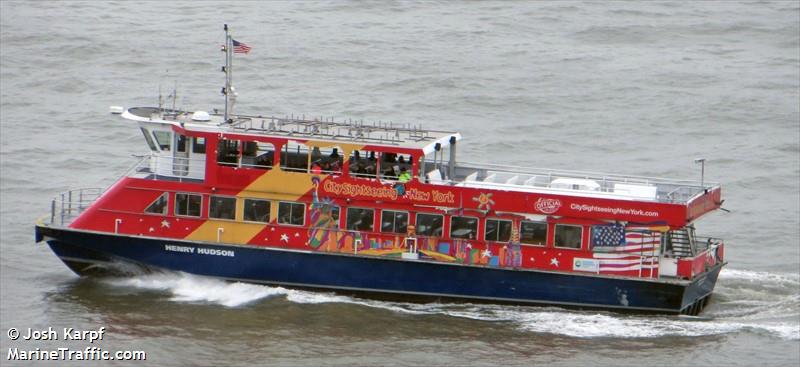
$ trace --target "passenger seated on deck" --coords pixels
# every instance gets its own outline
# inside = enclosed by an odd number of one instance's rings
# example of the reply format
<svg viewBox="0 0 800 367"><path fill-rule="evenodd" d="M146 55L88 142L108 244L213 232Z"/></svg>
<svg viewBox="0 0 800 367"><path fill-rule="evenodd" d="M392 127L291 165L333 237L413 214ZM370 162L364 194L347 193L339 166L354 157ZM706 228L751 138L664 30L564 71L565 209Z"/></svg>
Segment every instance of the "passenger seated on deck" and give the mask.
<svg viewBox="0 0 800 367"><path fill-rule="evenodd" d="M401 167L400 170L401 172L397 180L401 183L405 183L411 180L412 178L411 174L407 171L406 167Z"/></svg>
<svg viewBox="0 0 800 367"><path fill-rule="evenodd" d="M353 155L350 160L350 163L359 162L361 159L360 154L361 153L357 150L353 152Z"/></svg>
<svg viewBox="0 0 800 367"><path fill-rule="evenodd" d="M401 164L405 164L406 163L403 155L400 155L397 161L397 163Z"/></svg>
<svg viewBox="0 0 800 367"><path fill-rule="evenodd" d="M339 156L338 152L338 148L334 148L329 156L329 158L330 158L334 160L338 160Z"/></svg>
<svg viewBox="0 0 800 367"><path fill-rule="evenodd" d="M319 175L322 173L322 169L320 166L318 161L316 161L312 163L312 166L311 173L315 175Z"/></svg>

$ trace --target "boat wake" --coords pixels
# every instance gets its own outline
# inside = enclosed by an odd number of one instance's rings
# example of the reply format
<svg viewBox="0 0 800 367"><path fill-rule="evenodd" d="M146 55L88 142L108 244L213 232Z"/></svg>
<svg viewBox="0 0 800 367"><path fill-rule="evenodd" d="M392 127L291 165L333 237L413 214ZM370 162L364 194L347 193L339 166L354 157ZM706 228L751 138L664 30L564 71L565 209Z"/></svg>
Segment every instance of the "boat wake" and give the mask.
<svg viewBox="0 0 800 367"><path fill-rule="evenodd" d="M652 316L630 315L593 311L577 311L546 307L430 303L426 304L369 300L330 293L305 291L268 286L225 281L182 273L161 273L106 280L114 285L167 292L174 302L196 302L216 304L228 307L243 307L270 298L281 297L290 302L302 304L346 303L406 314L442 315L473 320L508 323L523 331L554 334L582 338L606 337L619 338L650 338L666 336L695 336L747 332L762 334L789 340L800 340L800 274L780 274L730 269L724 269L711 302L701 317Z"/></svg>

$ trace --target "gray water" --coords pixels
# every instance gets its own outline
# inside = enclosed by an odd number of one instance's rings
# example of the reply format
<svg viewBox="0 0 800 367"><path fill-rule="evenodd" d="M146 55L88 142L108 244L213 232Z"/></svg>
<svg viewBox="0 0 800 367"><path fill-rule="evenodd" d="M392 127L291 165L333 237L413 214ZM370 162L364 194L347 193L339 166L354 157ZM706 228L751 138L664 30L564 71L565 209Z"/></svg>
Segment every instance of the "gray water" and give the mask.
<svg viewBox="0 0 800 367"><path fill-rule="evenodd" d="M52 350L61 347L146 351L146 362L100 362L104 365L352 365L753 366L796 366L800 358L800 2L766 2L422 2L306 2L178 3L1 1L0 6L0 330L0 365L28 365L6 360L9 348ZM697 222L698 233L726 238L728 267L722 272L712 302L700 319L570 311L555 308L389 303L246 284L233 284L181 274L160 274L117 279L79 279L42 244L33 243L33 222L49 212L50 197L68 188L109 186L134 160L129 155L147 151L136 127L108 114L108 105L156 105L159 85L166 95L177 83L179 107L189 110L220 108L222 23L230 23L235 38L254 47L250 55L236 55L234 74L240 112L283 115L292 113L424 124L426 128L457 129L465 136L459 158L469 161L695 179L701 174L693 158L706 157L706 180L722 182L726 212L715 213ZM102 341L12 341L7 329L40 328L109 329Z"/></svg>

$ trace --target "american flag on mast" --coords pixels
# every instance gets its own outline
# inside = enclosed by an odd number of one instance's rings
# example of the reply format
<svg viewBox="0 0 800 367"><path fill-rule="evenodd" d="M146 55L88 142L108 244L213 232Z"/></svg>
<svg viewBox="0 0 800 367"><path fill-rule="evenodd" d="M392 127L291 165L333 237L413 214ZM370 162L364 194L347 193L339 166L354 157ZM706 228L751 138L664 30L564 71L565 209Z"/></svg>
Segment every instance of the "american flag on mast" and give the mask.
<svg viewBox="0 0 800 367"><path fill-rule="evenodd" d="M233 47L233 52L236 53L242 53L247 54L251 51L251 47L246 44L242 42L237 41L233 39L231 39Z"/></svg>

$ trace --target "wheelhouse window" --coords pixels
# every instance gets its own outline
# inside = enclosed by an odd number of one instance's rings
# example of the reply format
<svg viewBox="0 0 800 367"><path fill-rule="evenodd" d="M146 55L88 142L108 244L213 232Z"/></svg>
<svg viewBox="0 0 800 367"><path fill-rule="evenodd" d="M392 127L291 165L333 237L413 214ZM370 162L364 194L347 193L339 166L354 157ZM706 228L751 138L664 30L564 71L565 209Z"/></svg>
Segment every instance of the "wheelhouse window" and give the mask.
<svg viewBox="0 0 800 367"><path fill-rule="evenodd" d="M349 159L349 165L350 175L354 177L365 178L370 178L372 179L377 178L377 170L378 164L377 153L373 151L362 151L354 150Z"/></svg>
<svg viewBox="0 0 800 367"><path fill-rule="evenodd" d="M373 231L374 215L374 209L354 208L347 208L347 217L346 228L347 230L368 231L370 232Z"/></svg>
<svg viewBox="0 0 800 367"><path fill-rule="evenodd" d="M159 147L163 151L170 151L171 137L172 133L165 131L153 131L153 134Z"/></svg>
<svg viewBox="0 0 800 367"><path fill-rule="evenodd" d="M381 232L388 233L406 233L408 224L408 213L406 212L383 210L382 213L381 228Z"/></svg>
<svg viewBox="0 0 800 367"><path fill-rule="evenodd" d="M148 145L152 151L158 151L158 148L154 142L152 137L148 130L142 127L140 127L141 130L145 138Z"/></svg>
<svg viewBox="0 0 800 367"><path fill-rule="evenodd" d="M541 246L545 246L547 242L548 226L546 222L522 221L520 225L520 243Z"/></svg>
<svg viewBox="0 0 800 367"><path fill-rule="evenodd" d="M270 214L270 202L266 200L252 199L244 199L243 217L244 221L259 222L265 223L269 222Z"/></svg>
<svg viewBox="0 0 800 367"><path fill-rule="evenodd" d="M418 235L436 237L441 237L443 233L443 215L432 214L418 213L416 217L416 232Z"/></svg>
<svg viewBox="0 0 800 367"><path fill-rule="evenodd" d="M176 142L176 151L179 152L187 152L187 137L183 135L179 134L175 134Z"/></svg>
<svg viewBox="0 0 800 367"><path fill-rule="evenodd" d="M217 161L219 165L233 166L237 166L239 161L239 141L237 140L220 139L217 149Z"/></svg>
<svg viewBox="0 0 800 367"><path fill-rule="evenodd" d="M450 234L450 238L471 239L475 239L477 233L478 219L474 217L460 217L454 216L451 217Z"/></svg>
<svg viewBox="0 0 800 367"><path fill-rule="evenodd" d="M280 202L278 208L278 223L283 224L296 225L300 226L304 225L305 213L305 204L301 203L285 202Z"/></svg>
<svg viewBox="0 0 800 367"><path fill-rule="evenodd" d="M290 141L285 144L281 153L280 163L283 170L295 172L308 172L309 149L306 145L292 141Z"/></svg>
<svg viewBox="0 0 800 367"><path fill-rule="evenodd" d="M186 216L200 217L202 200L202 196L198 194L176 193L175 196L175 215Z"/></svg>
<svg viewBox="0 0 800 367"><path fill-rule="evenodd" d="M574 225L556 224L555 227L554 247L580 249L582 241L582 233L583 229L582 226Z"/></svg>
<svg viewBox="0 0 800 367"><path fill-rule="evenodd" d="M486 222L485 234L484 239L487 241L503 242L507 242L510 240L512 227L513 222L509 220L491 219L487 219Z"/></svg>
<svg viewBox="0 0 800 367"><path fill-rule="evenodd" d="M274 147L271 143L257 142L242 142L242 167L262 169L267 169L272 168L274 159Z"/></svg>
<svg viewBox="0 0 800 367"><path fill-rule="evenodd" d="M203 137L195 137L191 139L193 143L192 146L192 152L196 154L204 154L206 151L206 139Z"/></svg>
<svg viewBox="0 0 800 367"><path fill-rule="evenodd" d="M168 193L164 193L156 199L145 209L145 213L157 214L166 215L168 206Z"/></svg>
<svg viewBox="0 0 800 367"><path fill-rule="evenodd" d="M236 197L231 197L217 196L211 195L209 203L209 218L235 220L236 204Z"/></svg>
<svg viewBox="0 0 800 367"><path fill-rule="evenodd" d="M344 158L342 155L342 151L340 147L313 147L311 151L311 155L312 173L317 170L321 173L330 174L341 174Z"/></svg>

